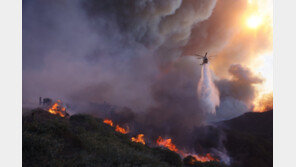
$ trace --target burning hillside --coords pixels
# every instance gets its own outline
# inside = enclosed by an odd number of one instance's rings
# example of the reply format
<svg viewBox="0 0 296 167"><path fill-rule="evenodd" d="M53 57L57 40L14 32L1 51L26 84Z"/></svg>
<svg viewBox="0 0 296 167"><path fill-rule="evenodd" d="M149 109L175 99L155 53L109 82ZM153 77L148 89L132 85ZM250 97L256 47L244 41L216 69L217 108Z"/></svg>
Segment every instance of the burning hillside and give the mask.
<svg viewBox="0 0 296 167"><path fill-rule="evenodd" d="M176 145L174 144L173 143L171 138L163 139L160 135L157 140L155 142L156 146L157 146L169 149L169 150L177 153L182 157L190 156L194 157L195 161L205 162L212 161L220 161L217 159L212 157L210 153L208 153L204 156L195 154L188 153L184 151L177 149ZM146 143L144 138L144 134L139 134L135 137L131 137L131 142L142 143L144 146ZM129 129L125 129L118 125L116 125L115 130L115 131L120 133L125 134L129 133ZM113 128L114 124L112 120L108 119L104 119L103 122L104 123L109 125Z"/></svg>
<svg viewBox="0 0 296 167"><path fill-rule="evenodd" d="M49 165L56 166L60 165L65 166L79 166L79 164L83 164L89 166L90 164L98 166L117 166L119 165L134 166L130 164L138 164L150 166L174 166L181 167L183 162L178 154L168 149L161 149L158 147L150 147L146 145L143 134L139 134L135 137L130 138L128 134L123 134L112 129L105 125L100 119L87 115L73 115L68 119L63 119L58 115L54 116L45 110L35 110L33 113L23 117L23 167ZM217 167L221 167L224 165L219 163ZM202 164L201 167L208 165L209 164ZM47 144L43 143L47 140ZM53 131L48 129L48 128L53 129Z"/></svg>
<svg viewBox="0 0 296 167"><path fill-rule="evenodd" d="M130 133L124 134L115 130L116 125L112 120L106 121L107 119L102 121L94 117L87 115L73 115L68 119L54 119L57 118L62 118L58 115L54 115L45 110L35 110L33 113L23 117L23 155L24 166L31 166L40 162L45 162L45 164L56 164L58 162L65 165L81 163L90 163L89 155L94 155L94 158L99 161L93 161L100 166L106 163L146 164L157 163L151 166L166 166L166 162L170 166L181 166L182 163L186 166L190 164L202 167L209 165L220 167L225 166L221 160L216 158L216 151L207 153L197 154L187 152L186 149L181 149L176 146L171 138L164 138L160 136L156 140L152 140L147 136L143 134L139 134L133 137ZM266 128L272 129L272 124L269 123L272 118L272 112L264 113L251 113L221 124L226 127L225 131L227 138L225 145L232 160L231 166L240 166L244 163L256 167L260 164L264 167L268 164L272 163L272 154L269 154L272 143L269 146L269 141L265 141L265 138L272 138L272 134L266 132ZM216 136L213 130L214 134L209 133L197 133L202 136L207 140L199 143L207 142L203 146L211 146L210 140ZM251 154L246 155L239 152L244 148ZM90 153L86 156L81 156L80 152L86 150ZM67 152L72 152L73 149L77 150L73 153L67 155ZM130 156L144 156L135 159ZM44 141L50 142L44 146ZM52 156L46 156L49 151ZM124 161L118 161L119 156ZM269 161L263 161L263 156ZM180 157L185 158L181 163ZM44 148L44 151L40 152L40 148ZM257 153L252 156L254 152L254 148ZM160 158L165 156L169 159ZM261 118L257 121L253 119ZM254 124L254 128L249 126ZM64 161L66 157L69 161ZM209 129L203 129L207 132ZM134 145L132 143L141 143ZM160 147L166 149L158 149ZM268 124L265 123L268 119ZM261 119L266 121L260 121Z"/></svg>

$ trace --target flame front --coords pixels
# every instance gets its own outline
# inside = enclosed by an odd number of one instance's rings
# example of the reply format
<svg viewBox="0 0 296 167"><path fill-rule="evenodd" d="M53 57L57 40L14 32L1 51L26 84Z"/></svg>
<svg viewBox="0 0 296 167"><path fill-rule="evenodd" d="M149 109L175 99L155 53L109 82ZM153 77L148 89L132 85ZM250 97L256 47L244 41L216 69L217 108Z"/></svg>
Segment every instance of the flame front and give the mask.
<svg viewBox="0 0 296 167"><path fill-rule="evenodd" d="M172 151L177 152L178 152L178 150L174 144L173 144L171 139L170 138L168 139L163 139L160 135L156 142L158 146L166 147L167 148Z"/></svg>
<svg viewBox="0 0 296 167"><path fill-rule="evenodd" d="M190 154L193 158L194 157L193 163L196 161L204 162L211 161L220 161L217 159L212 157L210 153L208 153L204 156L195 154L187 153L178 149L177 148L172 142L172 140L171 138L165 139L163 139L160 135L156 141L156 144L161 147L164 147L179 154L183 157L189 156ZM144 146L146 143L144 139L144 134L138 134L136 137L132 137L131 140L133 142L142 143ZM127 127L126 129L118 125L115 126L115 131L125 134L129 133L129 128ZM104 119L104 123L109 125L113 127L114 125L112 120L108 119Z"/></svg>
<svg viewBox="0 0 296 167"><path fill-rule="evenodd" d="M136 138L134 137L133 137L130 139L134 142L141 143L145 145L144 134L138 134Z"/></svg>
<svg viewBox="0 0 296 167"><path fill-rule="evenodd" d="M214 161L220 161L217 159L212 157L210 153L208 153L204 156L198 155L190 155L193 156L196 160L197 161L203 162Z"/></svg>
<svg viewBox="0 0 296 167"><path fill-rule="evenodd" d="M185 153L185 152L178 149L177 148L172 142L173 141L169 138L167 139L163 139L160 135L156 142L158 146L165 147L172 151L173 151L179 154L183 157L189 156L190 155L195 158L195 161L205 162L212 161L219 161L219 160L213 157L212 157L210 153L208 153L204 156L195 154L188 153Z"/></svg>
<svg viewBox="0 0 296 167"><path fill-rule="evenodd" d="M118 125L116 125L115 130L115 131L119 132L123 134L127 134L129 131L128 126L127 129L124 128ZM104 123L109 125L113 127L113 125L114 125L112 120L108 119L104 119L103 123L104 121Z"/></svg>
<svg viewBox="0 0 296 167"><path fill-rule="evenodd" d="M119 132L123 134L127 134L129 131L127 127L127 129L123 129L125 128L118 126L120 125L116 125L116 127L115 131Z"/></svg>
<svg viewBox="0 0 296 167"><path fill-rule="evenodd" d="M113 121L108 119L106 119L103 121L106 125L107 124L113 127Z"/></svg>
<svg viewBox="0 0 296 167"><path fill-rule="evenodd" d="M56 115L58 114L59 115L62 117L66 117L64 116L66 115L61 112L65 112L66 109L65 108L61 106L59 99L57 103L56 101L48 110L49 113Z"/></svg>

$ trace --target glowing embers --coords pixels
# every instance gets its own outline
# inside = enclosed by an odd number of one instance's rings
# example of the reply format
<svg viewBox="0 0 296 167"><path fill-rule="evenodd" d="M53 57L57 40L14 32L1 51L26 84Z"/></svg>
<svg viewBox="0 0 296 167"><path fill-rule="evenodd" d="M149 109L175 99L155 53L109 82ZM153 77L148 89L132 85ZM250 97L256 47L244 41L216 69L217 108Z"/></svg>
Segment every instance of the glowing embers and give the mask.
<svg viewBox="0 0 296 167"><path fill-rule="evenodd" d="M62 116L60 117L65 117L66 113L65 115L66 111L66 108L62 106L62 104L60 100L57 100L57 102L54 102L50 107L48 110L48 112L52 114Z"/></svg>
<svg viewBox="0 0 296 167"><path fill-rule="evenodd" d="M141 143L144 145L145 145L144 134L138 134L137 137L133 137L130 139L134 142Z"/></svg>
<svg viewBox="0 0 296 167"><path fill-rule="evenodd" d="M126 129L118 125L116 125L115 130L115 131L119 132L123 134L127 134L129 132L129 128L127 127ZM108 119L106 119L103 121L106 125L107 124L113 127L113 125L114 125L112 120Z"/></svg>

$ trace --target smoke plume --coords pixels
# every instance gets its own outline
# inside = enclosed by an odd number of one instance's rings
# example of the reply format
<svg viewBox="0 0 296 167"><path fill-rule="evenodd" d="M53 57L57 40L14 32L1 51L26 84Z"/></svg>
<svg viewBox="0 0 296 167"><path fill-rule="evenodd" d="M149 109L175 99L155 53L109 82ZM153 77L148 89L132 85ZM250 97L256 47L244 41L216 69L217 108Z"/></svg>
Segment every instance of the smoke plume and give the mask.
<svg viewBox="0 0 296 167"><path fill-rule="evenodd" d="M219 94L219 92L215 85L213 81L212 81L213 79L211 75L211 71L209 67L209 64L205 64L202 66L202 70L201 72L202 74L200 80L198 84L198 88L197 92L201 103L202 108L203 106L204 111L208 112L212 114L216 114L216 107L218 107L220 103Z"/></svg>

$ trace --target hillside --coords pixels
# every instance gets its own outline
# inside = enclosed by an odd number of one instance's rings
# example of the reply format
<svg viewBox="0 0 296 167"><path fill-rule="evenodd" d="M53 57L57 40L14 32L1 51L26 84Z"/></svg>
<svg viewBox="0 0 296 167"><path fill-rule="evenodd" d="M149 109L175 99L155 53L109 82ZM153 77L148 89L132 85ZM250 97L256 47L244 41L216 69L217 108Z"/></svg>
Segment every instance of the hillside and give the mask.
<svg viewBox="0 0 296 167"><path fill-rule="evenodd" d="M159 166L163 167L168 166L187 166L212 167L222 167L223 165L217 162L207 162L203 163L197 162L190 166L190 157L187 157L183 162L179 155L169 150L157 147L153 148L137 143L131 142L128 135L116 132L113 127L103 123L102 120L89 115L75 115L65 118L50 114L42 109L37 109L31 112L27 112L23 117L23 167L58 166L69 166L73 167L78 166L98 166L102 167L121 166Z"/></svg>
<svg viewBox="0 0 296 167"><path fill-rule="evenodd" d="M233 119L221 122L220 125L227 129L228 128L229 129L236 130L242 132L249 133L256 136L261 137L267 138L267 139L272 141L273 133L273 111L266 111L268 112L259 113L253 112L249 112L242 115Z"/></svg>
<svg viewBox="0 0 296 167"><path fill-rule="evenodd" d="M232 165L230 166L237 167L237 166L244 167L271 167L273 164L273 139L272 141L273 133L273 111L270 111L262 113L257 113L251 112L230 120L219 123L219 127L222 128L226 135L227 139L224 144L227 150L229 155L232 159Z"/></svg>

